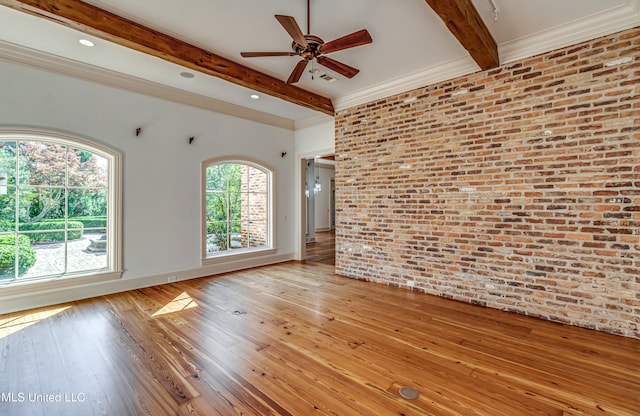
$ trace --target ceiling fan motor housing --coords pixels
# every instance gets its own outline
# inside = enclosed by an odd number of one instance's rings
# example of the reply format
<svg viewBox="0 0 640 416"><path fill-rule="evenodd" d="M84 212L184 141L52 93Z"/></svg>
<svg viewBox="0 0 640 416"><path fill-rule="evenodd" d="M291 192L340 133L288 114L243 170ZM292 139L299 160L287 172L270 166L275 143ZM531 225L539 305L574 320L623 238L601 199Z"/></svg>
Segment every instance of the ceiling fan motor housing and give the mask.
<svg viewBox="0 0 640 416"><path fill-rule="evenodd" d="M321 54L319 50L320 46L325 43L322 39L314 35L304 35L308 45L306 47L297 43L294 40L292 43L292 48L294 52L302 57L308 61L315 58Z"/></svg>
<svg viewBox="0 0 640 416"><path fill-rule="evenodd" d="M373 42L366 28L349 34L326 43L320 38L310 34L304 35L294 17L276 14L275 17L282 26L293 39L291 52L241 52L241 56L246 57L289 56L299 55L302 59L297 64L286 83L290 84L298 82L309 62L315 59L317 63L346 77L351 78L357 74L359 70L350 66L325 56L326 54L366 44Z"/></svg>

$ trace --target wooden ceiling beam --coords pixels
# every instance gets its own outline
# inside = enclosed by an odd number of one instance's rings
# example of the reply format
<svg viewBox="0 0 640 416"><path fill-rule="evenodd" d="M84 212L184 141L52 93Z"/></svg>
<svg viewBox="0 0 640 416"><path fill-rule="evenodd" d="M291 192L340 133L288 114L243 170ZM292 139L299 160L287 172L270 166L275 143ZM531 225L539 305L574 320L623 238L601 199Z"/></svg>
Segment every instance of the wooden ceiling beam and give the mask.
<svg viewBox="0 0 640 416"><path fill-rule="evenodd" d="M0 0L0 4L54 21L83 32L109 41L224 80L263 93L333 116L334 108L330 99L286 83L278 79L234 62L218 55L119 16L79 0Z"/></svg>
<svg viewBox="0 0 640 416"><path fill-rule="evenodd" d="M429 5L440 17L444 22L450 31L470 54L475 61L482 70L492 69L499 66L499 57L497 44L478 13L471 0L425 0Z"/></svg>

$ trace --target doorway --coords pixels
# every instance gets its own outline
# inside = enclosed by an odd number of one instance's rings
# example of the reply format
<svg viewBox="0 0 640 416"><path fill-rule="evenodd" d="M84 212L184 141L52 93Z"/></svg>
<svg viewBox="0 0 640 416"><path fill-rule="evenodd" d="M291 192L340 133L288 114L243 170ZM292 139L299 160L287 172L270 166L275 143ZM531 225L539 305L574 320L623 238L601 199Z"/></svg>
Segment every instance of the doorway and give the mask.
<svg viewBox="0 0 640 416"><path fill-rule="evenodd" d="M335 265L335 159L334 154L306 159L304 176L306 205L306 228L305 232L306 250L306 261Z"/></svg>

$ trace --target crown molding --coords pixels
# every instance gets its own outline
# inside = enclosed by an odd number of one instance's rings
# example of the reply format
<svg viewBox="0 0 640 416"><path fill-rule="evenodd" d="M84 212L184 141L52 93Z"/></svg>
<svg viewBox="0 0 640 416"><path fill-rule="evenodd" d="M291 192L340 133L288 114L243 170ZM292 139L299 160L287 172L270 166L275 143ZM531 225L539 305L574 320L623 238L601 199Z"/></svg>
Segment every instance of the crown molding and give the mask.
<svg viewBox="0 0 640 416"><path fill-rule="evenodd" d="M299 120L294 121L294 130L298 130L334 121L334 117L324 114L318 114Z"/></svg>
<svg viewBox="0 0 640 416"><path fill-rule="evenodd" d="M507 63L555 50L614 33L629 29L640 25L640 0L628 0L625 5L566 24L525 37L499 45L500 59L501 64Z"/></svg>
<svg viewBox="0 0 640 416"><path fill-rule="evenodd" d="M480 69L475 62L469 57L466 56L461 58L430 67L396 79L335 99L334 100L334 105L336 112L352 107L374 101L428 85L476 72Z"/></svg>
<svg viewBox="0 0 640 416"><path fill-rule="evenodd" d="M623 6L578 20L560 27L547 30L513 41L500 44L499 49L501 65L510 62L544 53L592 39L635 27L640 25L640 0L629 0ZM429 85L471 74L479 70L478 66L468 57L461 58L415 72L407 76L398 78L333 100L336 112Z"/></svg>
<svg viewBox="0 0 640 416"><path fill-rule="evenodd" d="M223 114L286 129L297 130L324 123L331 120L331 116L322 114L295 121L219 100L156 83L143 79L38 51L0 40L0 59L78 78L89 81ZM501 65L507 63L635 27L640 25L640 0L628 0L625 5L567 24L499 45ZM460 58L424 69L396 79L334 99L334 104L336 112L425 86L468 75L478 71L478 67L470 57L465 56Z"/></svg>
<svg viewBox="0 0 640 416"><path fill-rule="evenodd" d="M294 120L273 115L238 105L182 90L128 75L46 53L0 40L0 59L7 61L73 77L120 89L170 101L264 124L294 130Z"/></svg>

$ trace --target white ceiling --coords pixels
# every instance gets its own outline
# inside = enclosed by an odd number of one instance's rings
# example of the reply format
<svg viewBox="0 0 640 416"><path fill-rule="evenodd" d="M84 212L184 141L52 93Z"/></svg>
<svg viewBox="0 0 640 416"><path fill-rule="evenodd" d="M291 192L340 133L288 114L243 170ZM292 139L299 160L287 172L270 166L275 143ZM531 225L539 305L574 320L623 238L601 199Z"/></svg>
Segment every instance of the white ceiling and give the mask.
<svg viewBox="0 0 640 416"><path fill-rule="evenodd" d="M306 71L297 86L330 98L337 110L410 89L477 71L478 67L424 0L311 0L311 32L327 41L366 28L374 39L372 44L332 53L330 57L360 69L360 73L350 80L316 64L319 74L327 73L338 80L330 83ZM201 73L189 80L179 75L185 68L78 32L56 23L5 7L0 7L0 59L30 64L180 101L281 125L321 119L320 113L272 97L250 98L252 91ZM293 16L306 33L306 0L154 0L85 0L89 3L155 29L285 81L300 58L291 57L241 58L240 51L290 51L291 39L274 17L276 13ZM499 46L500 60L504 63L624 29L640 25L640 0L472 0ZM77 41L84 36L97 44L92 48L81 46ZM494 19L493 4L498 6L498 20Z"/></svg>

